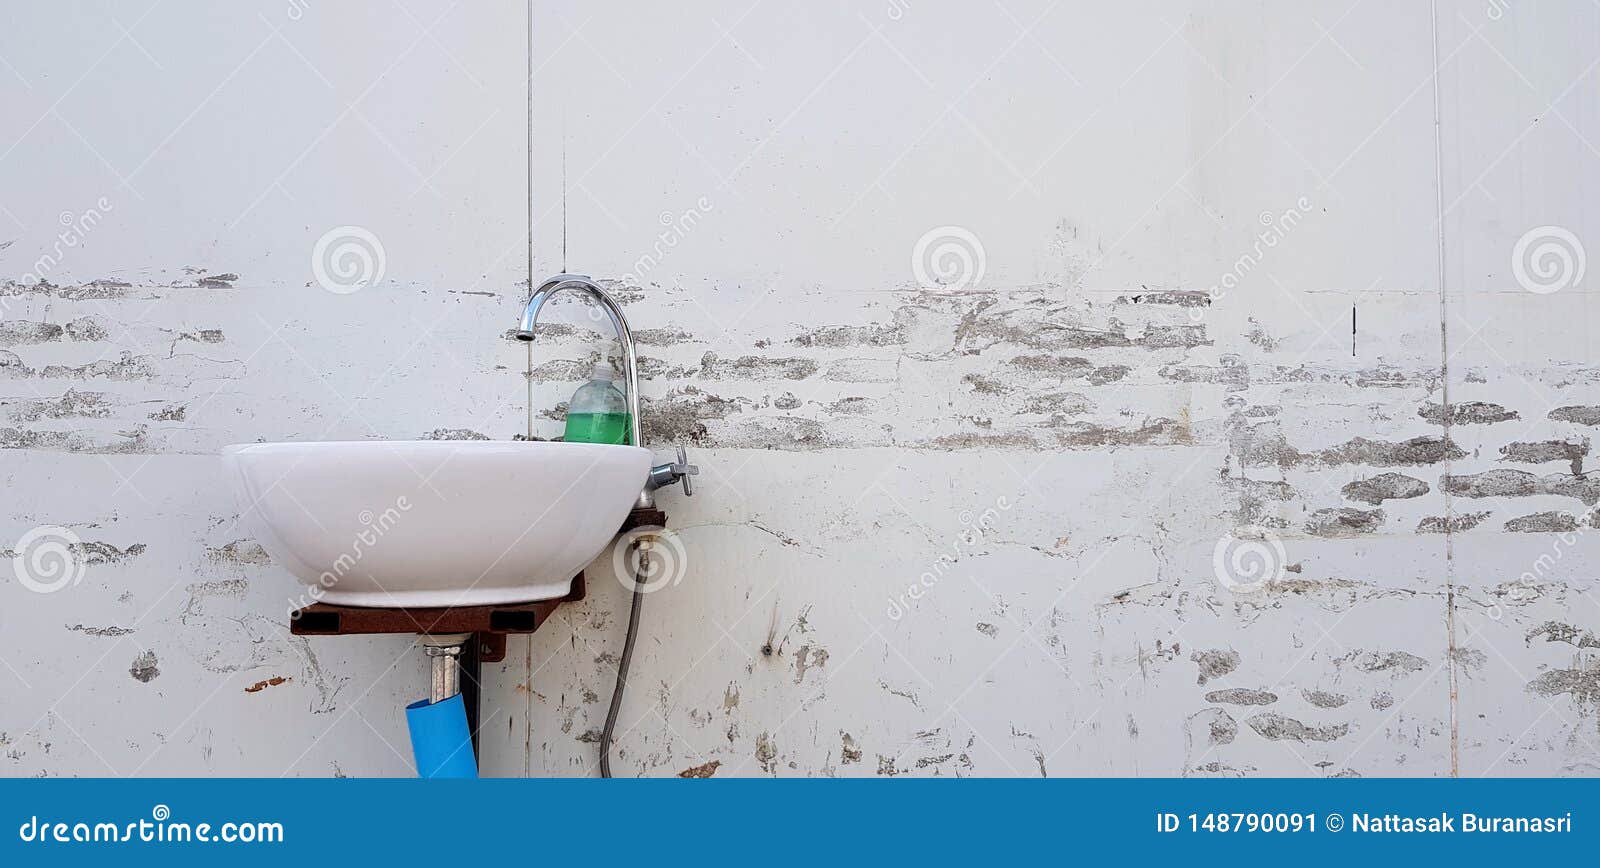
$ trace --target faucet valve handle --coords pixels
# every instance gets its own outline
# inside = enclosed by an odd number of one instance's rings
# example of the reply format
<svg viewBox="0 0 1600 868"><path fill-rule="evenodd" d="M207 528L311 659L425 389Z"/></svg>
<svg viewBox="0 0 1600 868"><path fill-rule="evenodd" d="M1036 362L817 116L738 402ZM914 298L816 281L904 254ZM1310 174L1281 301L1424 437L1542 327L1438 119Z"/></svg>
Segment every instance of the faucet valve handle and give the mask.
<svg viewBox="0 0 1600 868"><path fill-rule="evenodd" d="M681 479L685 496L693 496L692 477L700 473L699 467L688 463L685 447L679 445L677 451L677 460L672 467L673 473Z"/></svg>
<svg viewBox="0 0 1600 868"><path fill-rule="evenodd" d="M691 477L699 474L700 470L698 466L687 463L686 449L680 445L677 450L676 461L671 463L656 465L651 469L649 477L649 488L654 489L668 486L681 481L686 496L693 496Z"/></svg>

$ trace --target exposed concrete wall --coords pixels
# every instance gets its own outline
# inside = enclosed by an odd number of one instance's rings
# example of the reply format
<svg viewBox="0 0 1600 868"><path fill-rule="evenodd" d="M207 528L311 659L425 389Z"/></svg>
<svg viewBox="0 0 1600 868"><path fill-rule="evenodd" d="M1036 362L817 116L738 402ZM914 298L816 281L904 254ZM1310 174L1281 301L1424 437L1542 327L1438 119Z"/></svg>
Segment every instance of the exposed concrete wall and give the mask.
<svg viewBox="0 0 1600 868"><path fill-rule="evenodd" d="M279 3L243 11L183 3L26 9L0 39L7 124L0 141L0 265L5 269L0 460L10 492L0 540L61 524L82 538L83 583L47 595L0 584L0 730L7 774L409 774L401 705L419 693L424 660L401 639L289 639L281 616L294 587L239 528L214 452L231 441L553 435L585 361L609 349L574 306L568 332L531 350L507 339L528 281L526 180L532 173L533 274L580 270L611 282L641 334L650 445L686 444L706 471L695 499L663 498L682 543L681 582L648 597L615 766L643 774L1590 774L1600 765L1590 441L1600 417L1588 328L1592 283L1512 267L1524 237L1596 250L1595 7L1584 3L1299 4L706 5L613 9L539 0L534 13L534 148L526 150L524 6ZM591 568L591 594L486 673L484 767L494 774L590 775L627 609L607 553ZM312 263L317 241L338 226L363 226L385 251L383 279L345 295L326 291Z"/></svg>

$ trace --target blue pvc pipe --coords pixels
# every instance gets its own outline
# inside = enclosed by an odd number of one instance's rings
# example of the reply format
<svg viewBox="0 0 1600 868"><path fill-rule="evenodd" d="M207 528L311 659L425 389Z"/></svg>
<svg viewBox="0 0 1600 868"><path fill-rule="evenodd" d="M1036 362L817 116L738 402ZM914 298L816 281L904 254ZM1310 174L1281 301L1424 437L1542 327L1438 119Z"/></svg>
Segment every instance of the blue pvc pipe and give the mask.
<svg viewBox="0 0 1600 868"><path fill-rule="evenodd" d="M406 713L418 775L423 778L465 778L474 779L478 777L476 761L461 694L457 694L437 703L422 699L407 706Z"/></svg>

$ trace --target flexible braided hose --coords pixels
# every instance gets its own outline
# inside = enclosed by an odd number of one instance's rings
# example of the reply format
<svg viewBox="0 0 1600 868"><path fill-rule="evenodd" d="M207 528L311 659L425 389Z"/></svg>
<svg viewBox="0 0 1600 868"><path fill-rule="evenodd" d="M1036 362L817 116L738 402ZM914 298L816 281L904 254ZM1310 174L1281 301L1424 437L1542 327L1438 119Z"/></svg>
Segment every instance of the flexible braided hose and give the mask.
<svg viewBox="0 0 1600 868"><path fill-rule="evenodd" d="M649 567L649 552L647 540L635 541L640 557L635 574L629 618L622 655L619 662L616 681L600 740L600 770L602 778L611 778L610 753L615 725L618 718L636 638L644 593L643 586Z"/></svg>

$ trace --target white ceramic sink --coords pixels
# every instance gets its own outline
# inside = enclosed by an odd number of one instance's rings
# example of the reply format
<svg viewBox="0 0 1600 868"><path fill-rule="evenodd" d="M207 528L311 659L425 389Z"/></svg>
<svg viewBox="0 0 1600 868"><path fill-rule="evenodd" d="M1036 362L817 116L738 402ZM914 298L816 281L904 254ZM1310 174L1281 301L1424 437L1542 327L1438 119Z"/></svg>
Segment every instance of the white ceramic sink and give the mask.
<svg viewBox="0 0 1600 868"><path fill-rule="evenodd" d="M222 454L246 524L274 560L310 589L306 597L334 604L382 607L496 605L556 598L568 594L572 577L598 555L615 535L643 487L651 466L651 452L638 447L556 442L480 441L394 441L247 444L226 447Z"/></svg>

